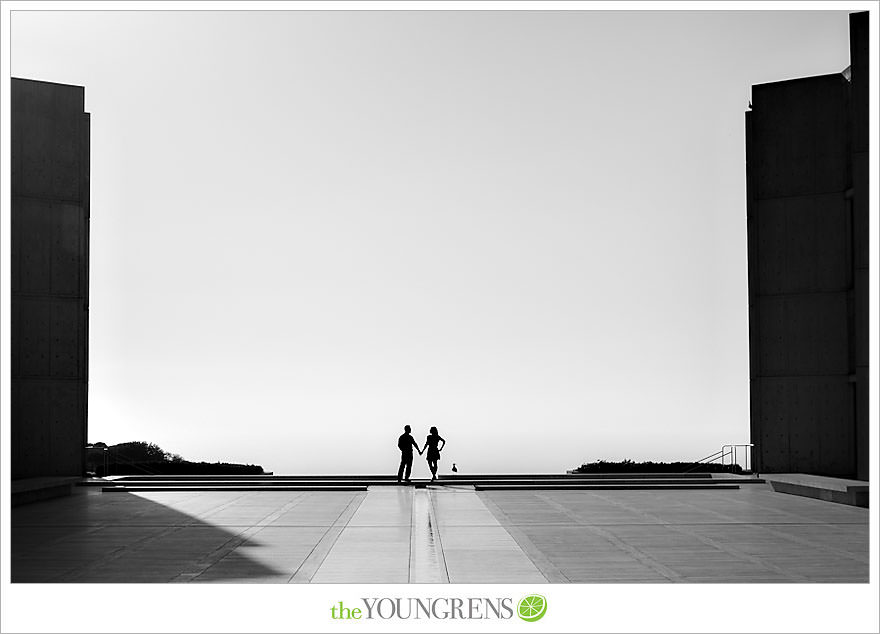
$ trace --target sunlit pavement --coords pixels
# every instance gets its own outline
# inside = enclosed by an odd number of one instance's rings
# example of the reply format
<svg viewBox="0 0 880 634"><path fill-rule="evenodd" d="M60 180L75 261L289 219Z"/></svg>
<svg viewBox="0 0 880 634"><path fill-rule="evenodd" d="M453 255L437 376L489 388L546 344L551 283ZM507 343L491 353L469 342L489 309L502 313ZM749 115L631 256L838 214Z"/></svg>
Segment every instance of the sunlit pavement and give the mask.
<svg viewBox="0 0 880 634"><path fill-rule="evenodd" d="M868 509L773 492L768 485L754 485L735 490L673 491L475 491L471 485L416 487L379 485L366 491L168 491L114 494L81 489L73 496L15 507L12 514L12 582L458 583L769 582L868 582Z"/></svg>

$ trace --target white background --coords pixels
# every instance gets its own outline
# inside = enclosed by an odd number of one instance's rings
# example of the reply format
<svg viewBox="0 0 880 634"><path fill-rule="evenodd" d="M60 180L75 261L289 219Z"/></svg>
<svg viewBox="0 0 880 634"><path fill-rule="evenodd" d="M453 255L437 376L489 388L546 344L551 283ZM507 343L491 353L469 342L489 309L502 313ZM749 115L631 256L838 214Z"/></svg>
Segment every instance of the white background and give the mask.
<svg viewBox="0 0 880 634"><path fill-rule="evenodd" d="M441 470L456 462L462 472L560 472L594 460L697 460L728 444L749 442L748 337L744 122L752 84L841 71L849 64L848 12L296 11L15 11L11 17L11 75L83 86L91 115L90 442L150 441L189 460L253 462L274 473L382 473L397 468L396 437L407 423L421 443L433 424L448 441Z"/></svg>

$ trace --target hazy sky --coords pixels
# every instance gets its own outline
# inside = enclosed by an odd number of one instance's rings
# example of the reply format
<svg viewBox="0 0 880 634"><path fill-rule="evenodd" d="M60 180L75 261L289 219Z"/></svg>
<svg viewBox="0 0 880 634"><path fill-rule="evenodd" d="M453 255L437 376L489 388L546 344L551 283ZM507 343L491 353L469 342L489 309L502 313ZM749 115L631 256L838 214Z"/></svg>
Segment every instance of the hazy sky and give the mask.
<svg viewBox="0 0 880 634"><path fill-rule="evenodd" d="M89 441L150 441L192 460L255 462L276 473L395 472L397 436L407 422L420 442L433 424L447 440L440 473L455 461L463 471L561 471L595 459L696 459L749 436L747 267L743 120L752 84L841 71L849 64L847 12L16 12L12 14L12 75L84 86L92 123ZM429 473L418 459L415 476Z"/></svg>

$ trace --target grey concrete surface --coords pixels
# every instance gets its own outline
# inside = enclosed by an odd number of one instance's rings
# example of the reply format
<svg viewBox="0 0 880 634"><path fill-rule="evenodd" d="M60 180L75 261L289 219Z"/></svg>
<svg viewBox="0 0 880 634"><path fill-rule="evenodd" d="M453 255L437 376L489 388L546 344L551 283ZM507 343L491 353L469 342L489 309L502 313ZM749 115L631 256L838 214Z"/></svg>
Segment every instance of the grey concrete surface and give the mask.
<svg viewBox="0 0 880 634"><path fill-rule="evenodd" d="M534 552L543 573L561 582L732 582L868 582L869 568L868 552L869 538L867 509L778 493L765 484L730 491L650 492L641 491L589 492L494 492L483 497L526 552Z"/></svg>
<svg viewBox="0 0 880 634"><path fill-rule="evenodd" d="M471 485L451 485L419 489L408 487L372 487L366 492L284 491L171 491L132 493L102 493L94 488L81 488L72 496L17 507L12 510L12 582L428 583L807 582L868 582L868 510L773 492L766 484L731 490L695 491L475 491Z"/></svg>

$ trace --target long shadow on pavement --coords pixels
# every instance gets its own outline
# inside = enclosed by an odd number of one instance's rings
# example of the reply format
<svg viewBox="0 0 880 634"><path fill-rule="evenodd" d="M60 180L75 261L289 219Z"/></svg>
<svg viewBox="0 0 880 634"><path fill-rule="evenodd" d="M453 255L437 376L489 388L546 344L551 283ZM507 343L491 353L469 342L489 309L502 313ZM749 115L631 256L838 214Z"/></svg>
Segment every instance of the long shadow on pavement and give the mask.
<svg viewBox="0 0 880 634"><path fill-rule="evenodd" d="M258 546L251 538L255 529L247 525L221 527L137 494L121 493L81 493L68 497L12 508L11 545L12 582L96 582L101 583L189 581L196 580L252 582L256 581L285 582L291 575L251 556L247 551Z"/></svg>

